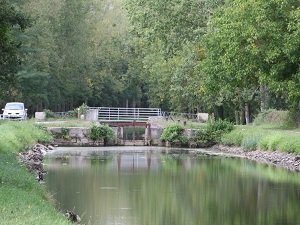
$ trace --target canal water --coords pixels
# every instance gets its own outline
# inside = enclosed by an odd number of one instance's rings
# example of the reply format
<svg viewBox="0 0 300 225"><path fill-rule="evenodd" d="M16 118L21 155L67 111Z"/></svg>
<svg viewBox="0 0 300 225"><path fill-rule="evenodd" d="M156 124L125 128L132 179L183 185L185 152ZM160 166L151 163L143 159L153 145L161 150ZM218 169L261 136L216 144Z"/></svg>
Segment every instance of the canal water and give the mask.
<svg viewBox="0 0 300 225"><path fill-rule="evenodd" d="M184 151L180 149L173 149L150 147L117 147L85 148L66 148L59 148L47 155L45 162L45 169L49 172L45 177L45 184L61 211L70 210L78 214L82 219L82 223L105 225L300 225L300 174L238 158L224 157L217 152L204 150L199 153Z"/></svg>

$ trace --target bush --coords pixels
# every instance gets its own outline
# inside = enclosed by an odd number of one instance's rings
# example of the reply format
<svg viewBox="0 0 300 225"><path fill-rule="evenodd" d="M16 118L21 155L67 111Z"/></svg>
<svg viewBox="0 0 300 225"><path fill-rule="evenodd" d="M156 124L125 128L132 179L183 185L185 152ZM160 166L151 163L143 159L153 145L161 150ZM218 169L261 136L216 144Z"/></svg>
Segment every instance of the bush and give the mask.
<svg viewBox="0 0 300 225"><path fill-rule="evenodd" d="M83 103L79 108L79 115L85 115L87 110L89 109L89 106L87 104Z"/></svg>
<svg viewBox="0 0 300 225"><path fill-rule="evenodd" d="M160 139L164 141L167 141L171 143L186 143L188 142L188 138L186 138L183 134L183 129L182 125L178 124L173 124L169 125L163 129L163 132Z"/></svg>
<svg viewBox="0 0 300 225"><path fill-rule="evenodd" d="M201 143L209 143L214 144L220 141L222 131L215 131L213 132L209 130L205 129L203 131L203 129L201 130L197 130L195 135L193 139L195 141Z"/></svg>
<svg viewBox="0 0 300 225"><path fill-rule="evenodd" d="M79 110L76 109L66 112L67 113L63 116L66 118L77 118L78 116L78 111Z"/></svg>
<svg viewBox="0 0 300 225"><path fill-rule="evenodd" d="M268 124L273 124L281 126L287 125L288 113L287 111L278 111L274 109L267 109L269 110L265 110L259 113L254 120L254 125L259 126L259 125Z"/></svg>
<svg viewBox="0 0 300 225"><path fill-rule="evenodd" d="M226 120L217 119L219 120L211 120L213 119L209 120L207 124L207 128L206 129L211 132L214 132L221 131L225 133L227 133L233 130L234 128L234 124Z"/></svg>
<svg viewBox="0 0 300 225"><path fill-rule="evenodd" d="M93 124L91 128L90 137L93 141L102 140L103 138L104 142L104 145L106 145L108 140L113 138L113 132L112 128L111 128L107 125L98 126L95 124Z"/></svg>
<svg viewBox="0 0 300 225"><path fill-rule="evenodd" d="M59 132L51 132L52 135L56 138L61 138L65 140L70 140L71 138L70 134L70 130L69 129L65 127L61 127L61 131Z"/></svg>
<svg viewBox="0 0 300 225"><path fill-rule="evenodd" d="M193 137L194 141L201 143L210 143L212 144L220 142L221 140L222 135L231 131L234 129L234 125L231 123L225 120L217 119L219 120L209 120L206 128L197 131L195 136L194 139Z"/></svg>
<svg viewBox="0 0 300 225"><path fill-rule="evenodd" d="M43 112L45 113L45 117L46 119L53 118L57 118L57 115L52 111L48 109L44 109Z"/></svg>

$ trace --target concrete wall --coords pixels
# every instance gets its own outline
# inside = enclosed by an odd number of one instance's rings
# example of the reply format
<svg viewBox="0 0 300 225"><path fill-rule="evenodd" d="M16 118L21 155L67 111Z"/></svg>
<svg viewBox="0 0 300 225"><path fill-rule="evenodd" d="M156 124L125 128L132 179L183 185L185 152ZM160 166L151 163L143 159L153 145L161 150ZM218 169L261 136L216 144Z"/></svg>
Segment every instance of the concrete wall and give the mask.
<svg viewBox="0 0 300 225"><path fill-rule="evenodd" d="M90 128L84 127L68 127L64 128L58 127L48 127L48 132L56 136L55 143L60 146L100 146L104 144L102 140L95 142L89 138ZM123 137L123 127L111 127L114 131L114 136L113 140L109 140L108 145L116 145L123 146L121 145L132 146L163 146L164 144L160 139L164 128L158 127L152 127L145 130L145 140L125 140L121 137ZM195 135L195 130L191 129L185 129L184 135L189 138ZM68 135L63 135L63 129L68 129Z"/></svg>
<svg viewBox="0 0 300 225"><path fill-rule="evenodd" d="M48 127L47 129L49 133L53 134L55 138L55 144L62 146L86 146L103 145L103 140L95 142L89 138L90 128L84 127L64 127L66 128L58 127ZM114 131L114 136L113 140L109 140L108 145L130 145L134 146L134 145L138 146L157 145L162 145L162 143L159 138L160 138L162 132L162 128L154 128L146 129L145 134L145 140L125 140L121 137L123 137L123 127L111 127ZM68 134L63 134L66 129Z"/></svg>

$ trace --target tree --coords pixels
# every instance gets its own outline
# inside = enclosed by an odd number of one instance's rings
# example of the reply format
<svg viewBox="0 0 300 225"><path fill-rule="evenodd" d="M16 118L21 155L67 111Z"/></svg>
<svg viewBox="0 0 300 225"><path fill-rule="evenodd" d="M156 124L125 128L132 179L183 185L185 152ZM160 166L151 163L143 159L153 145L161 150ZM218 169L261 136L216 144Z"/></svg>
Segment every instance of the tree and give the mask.
<svg viewBox="0 0 300 225"><path fill-rule="evenodd" d="M30 25L30 20L25 14L18 10L16 8L11 1L4 0L0 0L0 71L0 75L1 89L6 91L6 96L9 91L12 95L11 88L6 88L13 86L17 71L21 62L20 55L21 42L18 40L18 36L20 36L20 32L24 31L24 29ZM5 94L2 90L0 94ZM14 37L13 32L15 35Z"/></svg>
<svg viewBox="0 0 300 225"><path fill-rule="evenodd" d="M132 31L139 37L140 37L145 46L150 46L156 42L160 42L161 46L160 50L166 58L171 57L187 43L190 42L196 43L200 40L202 35L206 32L206 24L210 15L213 5L222 1L214 1L206 0L208 1L188 0L150 0L146 1L142 0L128 0L126 3L126 7L132 27Z"/></svg>
<svg viewBox="0 0 300 225"><path fill-rule="evenodd" d="M36 94L29 95L35 100L30 102L40 109L47 108L57 111L63 111L71 109L80 105L84 102L97 106L104 104L109 105L113 104L118 105L122 96L123 87L122 76L125 72L118 69L127 65L124 53L117 55L122 51L119 44L113 49L113 44L124 41L122 34L126 30L126 20L120 8L120 0L105 2L98 0L85 1L81 0L77 1L53 0L32 0L24 2L22 6L23 10L31 14L35 21L32 27L26 30L27 39L26 44L27 49L31 49L30 54L26 54L26 64L20 73L22 80L29 82L28 87L32 87L34 83L39 86L36 88L25 90L34 92L36 89ZM32 74L39 74L31 84L28 76L34 79ZM44 91L39 91L42 86ZM102 65L103 60L106 62Z"/></svg>
<svg viewBox="0 0 300 225"><path fill-rule="evenodd" d="M143 51L143 72L147 77L147 94L151 106L156 107L161 107L165 110L193 111L194 106L199 104L200 100L198 92L199 88L197 87L202 76L193 72L198 60L198 55L199 43L202 37L206 32L207 22L214 8L218 7L224 1L217 1L179 0L173 1L151 0L147 1L139 0L127 0L126 7L131 25L131 31L139 40L139 45Z"/></svg>
<svg viewBox="0 0 300 225"><path fill-rule="evenodd" d="M210 92L216 94L221 93L226 96L221 100L239 102L241 108L245 104L247 109L249 102L253 100L261 86L267 84L270 89L279 94L285 91L291 93L291 88L283 82L290 82L294 83L294 77L298 70L300 63L296 60L291 60L296 58L296 54L288 55L287 48L291 43L290 39L291 33L289 30L291 20L290 17L298 11L299 1L280 1L274 0L270 2L260 1L250 1L234 0L226 2L226 5L215 12L212 18L209 31L205 39L204 43L206 54L206 58L200 66L206 75L206 85ZM299 46L294 46L294 50L299 48Z"/></svg>

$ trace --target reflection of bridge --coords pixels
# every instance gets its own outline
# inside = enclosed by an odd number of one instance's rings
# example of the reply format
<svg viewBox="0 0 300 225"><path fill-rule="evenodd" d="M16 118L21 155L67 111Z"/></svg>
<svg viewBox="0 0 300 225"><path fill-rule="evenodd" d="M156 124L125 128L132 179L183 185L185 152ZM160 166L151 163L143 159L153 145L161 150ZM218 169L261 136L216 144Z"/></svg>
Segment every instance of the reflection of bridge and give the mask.
<svg viewBox="0 0 300 225"><path fill-rule="evenodd" d="M95 110L96 108L98 115L98 119L101 123L106 121L111 122L115 121L120 122L130 122L134 121L139 122L147 122L150 116L151 117L155 117L163 115L160 108L125 108L105 107L90 107L89 109Z"/></svg>

